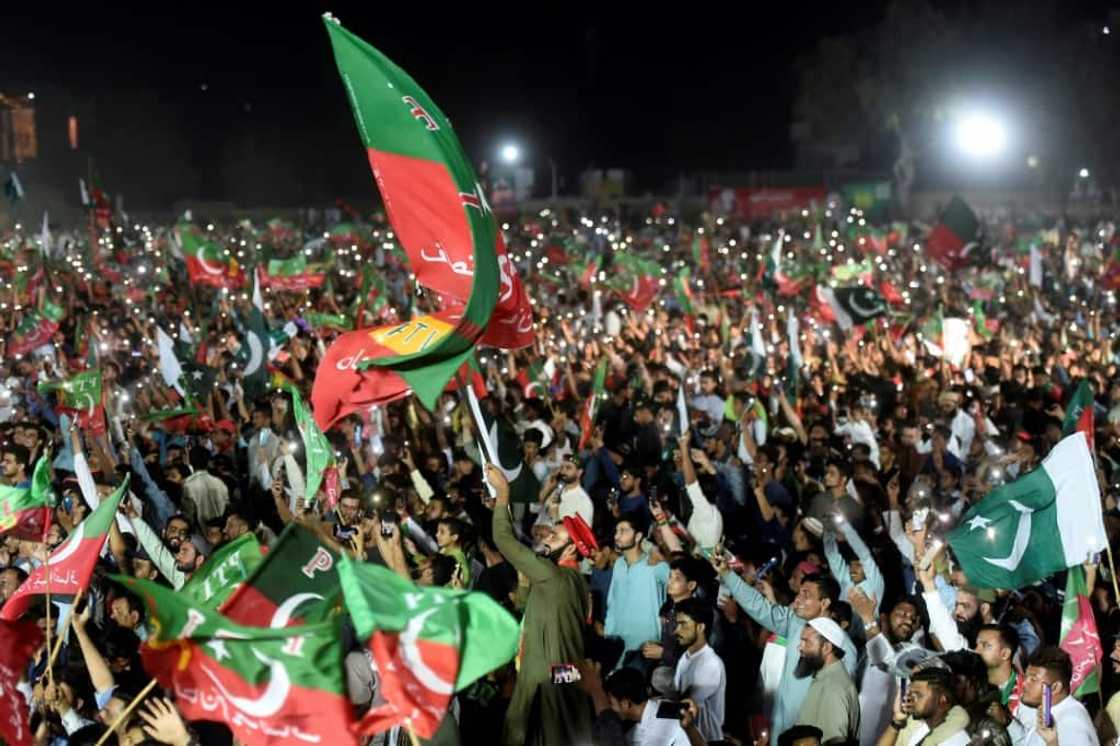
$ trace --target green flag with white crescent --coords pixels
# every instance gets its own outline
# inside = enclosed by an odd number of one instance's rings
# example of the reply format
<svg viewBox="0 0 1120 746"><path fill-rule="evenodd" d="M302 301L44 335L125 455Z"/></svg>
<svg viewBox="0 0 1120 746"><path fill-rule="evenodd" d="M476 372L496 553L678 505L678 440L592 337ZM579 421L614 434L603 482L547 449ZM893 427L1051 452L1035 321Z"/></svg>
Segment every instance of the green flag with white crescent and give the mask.
<svg viewBox="0 0 1120 746"><path fill-rule="evenodd" d="M970 583L981 588L1017 589L1084 562L1093 554L1104 550L1106 543L1096 472L1084 433L1076 432L1058 443L1037 469L991 492L965 514L959 525L947 538Z"/></svg>
<svg viewBox="0 0 1120 746"><path fill-rule="evenodd" d="M333 461L333 450L330 443L321 431L296 388L289 384L288 389L293 399L293 413L304 444L306 466L305 499L308 504L313 503L323 479L323 474Z"/></svg>
<svg viewBox="0 0 1120 746"><path fill-rule="evenodd" d="M445 386L471 354L490 320L499 294L496 222L470 162L451 127L450 121L421 87L401 68L327 14L324 20L339 72L352 107L360 136L397 239L404 248L418 284L450 297L469 299L453 325L448 324L417 350L398 355L364 358L356 362L355 369L388 368L403 378L427 408L432 409Z"/></svg>

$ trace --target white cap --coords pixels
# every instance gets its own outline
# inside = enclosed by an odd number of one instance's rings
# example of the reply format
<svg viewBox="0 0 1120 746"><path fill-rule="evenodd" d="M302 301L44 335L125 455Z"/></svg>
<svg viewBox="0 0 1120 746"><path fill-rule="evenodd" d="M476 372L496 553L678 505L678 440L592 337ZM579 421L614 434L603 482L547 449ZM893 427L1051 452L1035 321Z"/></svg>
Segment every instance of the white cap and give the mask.
<svg viewBox="0 0 1120 746"><path fill-rule="evenodd" d="M819 617L808 621L809 625L836 648L843 648L844 644L848 639L847 635L839 625L831 619L826 617Z"/></svg>

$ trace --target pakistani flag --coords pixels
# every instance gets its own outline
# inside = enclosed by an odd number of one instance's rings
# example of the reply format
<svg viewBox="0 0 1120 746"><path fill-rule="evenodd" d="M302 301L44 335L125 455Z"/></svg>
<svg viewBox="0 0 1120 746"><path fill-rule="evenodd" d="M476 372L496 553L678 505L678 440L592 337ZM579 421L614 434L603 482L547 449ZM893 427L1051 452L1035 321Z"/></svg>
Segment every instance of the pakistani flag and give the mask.
<svg viewBox="0 0 1120 746"><path fill-rule="evenodd" d="M323 479L323 472L334 462L334 452L330 443L321 431L296 388L289 384L288 389L293 401L293 413L303 441L306 461L305 500L309 505L314 503Z"/></svg>
<svg viewBox="0 0 1120 746"><path fill-rule="evenodd" d="M343 672L343 652L338 619L290 630L240 626L214 610L194 603L193 597L145 580L115 574L111 578L139 596L147 607L152 633L140 650L144 668L176 696L176 706L187 720L216 720L229 726L237 742L250 746L293 746L309 744L356 746L357 740L351 732L353 718Z"/></svg>
<svg viewBox="0 0 1120 746"><path fill-rule="evenodd" d="M13 204L24 199L24 191L20 180L15 172L11 171L5 186L5 193Z"/></svg>
<svg viewBox="0 0 1120 746"><path fill-rule="evenodd" d="M539 500L540 484L533 471L524 464L521 439L508 419L500 416L496 420L488 410L481 407L472 386L466 386L468 400L477 427L481 432L478 444L484 463L494 462L502 471L508 481L511 502L520 503L530 503Z"/></svg>
<svg viewBox="0 0 1120 746"><path fill-rule="evenodd" d="M825 286L818 286L818 294L831 308L837 323L846 332L854 326L864 324L872 319L886 314L887 308L884 298L873 289L863 286L847 288L833 288Z"/></svg>
<svg viewBox="0 0 1120 746"><path fill-rule="evenodd" d="M358 725L360 733L377 733L399 725L408 725L421 739L435 736L453 695L513 658L517 651L520 633L518 623L509 613L484 593L416 586L387 568L342 557L338 569L345 601L359 639L366 641L380 672L380 694L386 703L370 710Z"/></svg>
<svg viewBox="0 0 1120 746"><path fill-rule="evenodd" d="M470 356L490 321L500 292L497 249L498 233L494 217L472 167L447 118L422 88L403 70L328 14L323 17L339 71L353 110L360 137L394 229L419 284L443 295L467 301L452 323L427 327L435 333L421 348L386 357L358 357L356 370L389 369L404 379L424 405L432 410L445 386Z"/></svg>
<svg viewBox="0 0 1120 746"><path fill-rule="evenodd" d="M1095 468L1084 434L1078 432L1060 441L1037 469L1011 483L995 489L965 514L958 528L948 534L948 540L970 582L980 588L1017 589L1084 562L1093 554L1104 550L1106 542Z"/></svg>
<svg viewBox="0 0 1120 746"><path fill-rule="evenodd" d="M256 398L263 394L267 387L269 379L265 356L271 348L271 338L268 325L264 315L264 304L260 290L259 275L254 274L254 289L251 306L243 326L244 337L238 353L242 371L242 379L247 397Z"/></svg>

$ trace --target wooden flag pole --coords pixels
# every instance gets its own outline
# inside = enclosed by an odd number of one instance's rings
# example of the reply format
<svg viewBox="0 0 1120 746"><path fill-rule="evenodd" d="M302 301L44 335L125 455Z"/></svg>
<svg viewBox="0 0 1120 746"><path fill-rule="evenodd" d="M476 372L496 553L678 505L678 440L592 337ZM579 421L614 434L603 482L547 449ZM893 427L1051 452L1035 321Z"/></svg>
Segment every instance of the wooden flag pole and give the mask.
<svg viewBox="0 0 1120 746"><path fill-rule="evenodd" d="M156 679L152 679L132 700L128 705L114 721L107 731L100 737L94 746L102 746L109 737L114 734L118 727L124 723L135 708L150 692L157 684Z"/></svg>
<svg viewBox="0 0 1120 746"><path fill-rule="evenodd" d="M420 746L420 741L412 727L410 722L406 722L405 728L409 736L410 741L412 746Z"/></svg>

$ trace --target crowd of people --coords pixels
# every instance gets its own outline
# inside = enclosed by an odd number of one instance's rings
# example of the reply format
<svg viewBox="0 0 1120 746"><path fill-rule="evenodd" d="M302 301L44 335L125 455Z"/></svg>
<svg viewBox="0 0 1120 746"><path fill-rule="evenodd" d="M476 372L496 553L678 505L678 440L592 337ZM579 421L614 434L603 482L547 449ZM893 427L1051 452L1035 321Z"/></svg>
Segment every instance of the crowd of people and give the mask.
<svg viewBox="0 0 1120 746"><path fill-rule="evenodd" d="M925 250L926 225L896 224L874 234L859 212L833 205L753 223L706 214L689 222L666 207L628 216L560 210L509 219L503 226L513 260L533 301L535 343L522 351L483 350L479 358L488 393L480 405L520 438L517 463L484 464L477 426L462 391L449 390L431 412L410 397L349 415L326 432L339 468L340 496L309 505L302 499L307 466L287 389L248 392L242 377L251 288L223 290L189 284L171 227L116 224L92 251L87 228L54 235L50 252L40 251L38 232L8 231L2 238L9 287L0 314L7 335L0 364L0 448L4 484L27 487L40 456L50 458L54 504L47 542L0 537L0 600L5 600L124 478L129 488L90 586L78 597L39 598L26 614L62 637L57 658L42 644L22 679L35 744L92 744L114 723L117 743L230 743L224 724L182 719L171 692L152 691L120 724L117 719L150 680L137 652L150 633L143 601L107 576L119 572L181 589L216 550L250 532L266 547L294 520L311 527L336 550L387 566L416 584L485 592L522 622L519 656L458 694L432 743L575 744L808 744L1048 746L1113 743L1120 720L1120 622L1109 557L1086 558L1088 593L1104 653L1096 691L1074 697L1072 658L1059 644L1065 574L1022 588L982 588L954 561L944 536L992 489L1031 472L1061 438L1067 406L1081 381L1092 388L1100 504L1111 539L1120 528L1120 382L1112 341L1120 324L1111 282L1114 225L1105 221L992 226L965 268L944 269ZM265 291L267 322L281 337L269 371L308 395L320 360L342 328L312 321L333 314L359 328L403 319L432 302L413 286L382 216L356 217L345 247L318 239L339 220L327 210L280 234L243 222L197 226L244 258L256 243L279 256L314 250L329 276L321 288ZM161 375L157 328L182 339L214 378L191 414L162 418L184 402ZM105 427L92 426L38 384L100 369ZM863 324L840 324L816 286L867 286L881 305ZM349 696L357 713L381 698L372 658L347 656ZM55 335L25 354L10 353L30 314L48 302L60 308ZM643 303L632 291L623 254L653 261L655 294ZM967 320L966 352L953 355L940 337L951 318ZM374 266L382 281L374 298L360 278L362 265Z"/></svg>

